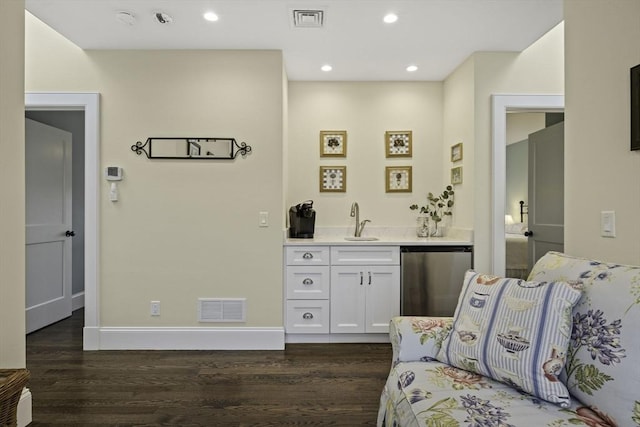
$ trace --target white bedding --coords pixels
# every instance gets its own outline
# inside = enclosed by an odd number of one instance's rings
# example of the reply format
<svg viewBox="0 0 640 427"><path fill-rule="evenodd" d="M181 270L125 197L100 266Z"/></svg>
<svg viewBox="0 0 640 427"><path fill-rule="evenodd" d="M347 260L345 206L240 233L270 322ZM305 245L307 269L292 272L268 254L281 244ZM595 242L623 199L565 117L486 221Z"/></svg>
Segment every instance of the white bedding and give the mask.
<svg viewBox="0 0 640 427"><path fill-rule="evenodd" d="M528 269L528 238L522 234L506 233L506 269Z"/></svg>

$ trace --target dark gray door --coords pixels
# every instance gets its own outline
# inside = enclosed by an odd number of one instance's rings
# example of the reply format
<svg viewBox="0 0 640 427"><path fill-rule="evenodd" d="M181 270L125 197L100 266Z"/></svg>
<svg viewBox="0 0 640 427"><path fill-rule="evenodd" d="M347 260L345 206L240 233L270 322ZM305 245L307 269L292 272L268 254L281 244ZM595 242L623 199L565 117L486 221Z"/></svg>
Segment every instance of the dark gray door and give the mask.
<svg viewBox="0 0 640 427"><path fill-rule="evenodd" d="M529 139L528 222L529 269L531 269L537 260L549 251L557 251L562 252L564 248L564 121L529 135Z"/></svg>

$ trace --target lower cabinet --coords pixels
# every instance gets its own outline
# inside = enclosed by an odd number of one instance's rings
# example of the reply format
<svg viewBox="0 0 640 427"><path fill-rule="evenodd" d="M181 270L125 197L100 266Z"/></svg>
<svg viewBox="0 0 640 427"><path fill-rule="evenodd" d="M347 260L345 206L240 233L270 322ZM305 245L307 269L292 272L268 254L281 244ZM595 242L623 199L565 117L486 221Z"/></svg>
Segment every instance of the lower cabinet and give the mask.
<svg viewBox="0 0 640 427"><path fill-rule="evenodd" d="M399 314L400 297L399 280L399 266L336 266L331 268L331 333L387 333L389 329L389 322L391 318Z"/></svg>
<svg viewBox="0 0 640 427"><path fill-rule="evenodd" d="M399 246L370 246L343 245L333 246L285 247L285 330L288 337L309 337L309 342L338 341L341 335L345 341L358 340L365 342L369 339L388 339L389 320L400 313L400 279Z"/></svg>

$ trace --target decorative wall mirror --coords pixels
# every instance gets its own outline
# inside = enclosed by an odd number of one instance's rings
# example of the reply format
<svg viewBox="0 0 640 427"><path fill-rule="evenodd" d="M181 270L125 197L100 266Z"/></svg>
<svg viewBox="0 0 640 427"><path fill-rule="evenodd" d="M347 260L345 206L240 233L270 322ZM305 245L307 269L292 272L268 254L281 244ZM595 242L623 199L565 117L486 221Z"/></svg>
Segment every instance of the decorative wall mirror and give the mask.
<svg viewBox="0 0 640 427"><path fill-rule="evenodd" d="M139 155L143 153L150 159L204 159L231 160L236 158L239 154L244 157L251 152L252 148L244 142L239 144L234 138L219 138L215 137L203 138L169 137L149 137L143 144L140 140L135 144L131 146L131 150L135 152Z"/></svg>

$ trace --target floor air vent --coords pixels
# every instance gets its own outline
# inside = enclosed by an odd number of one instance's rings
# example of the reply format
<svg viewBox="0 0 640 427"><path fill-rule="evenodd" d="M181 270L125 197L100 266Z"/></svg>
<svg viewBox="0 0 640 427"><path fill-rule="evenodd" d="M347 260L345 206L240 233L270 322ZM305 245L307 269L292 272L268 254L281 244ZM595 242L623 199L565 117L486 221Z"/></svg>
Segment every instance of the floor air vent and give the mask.
<svg viewBox="0 0 640 427"><path fill-rule="evenodd" d="M223 299L198 298L198 318L199 322L245 322L246 316L246 299L243 298L239 299L221 298Z"/></svg>
<svg viewBox="0 0 640 427"><path fill-rule="evenodd" d="M322 28L324 24L324 10L303 10L293 9L293 26L297 28Z"/></svg>

